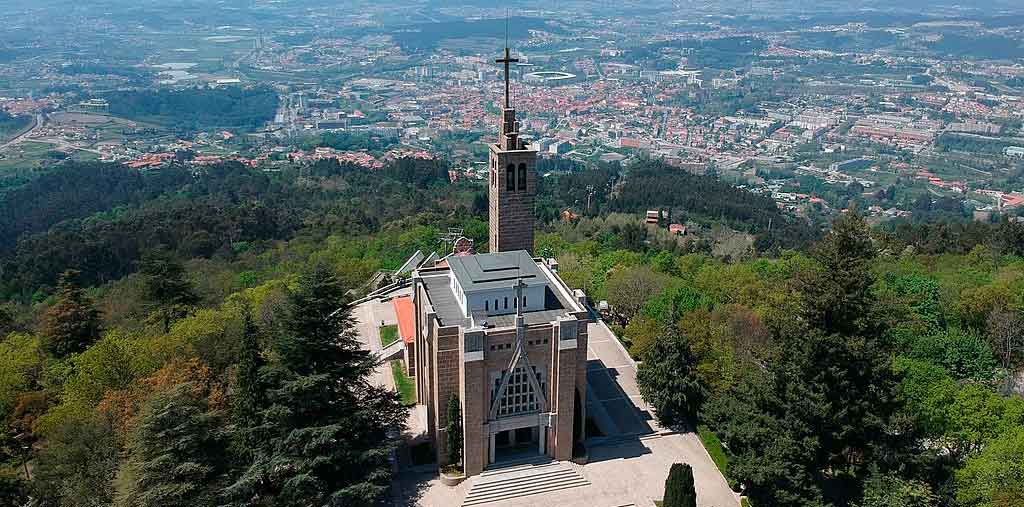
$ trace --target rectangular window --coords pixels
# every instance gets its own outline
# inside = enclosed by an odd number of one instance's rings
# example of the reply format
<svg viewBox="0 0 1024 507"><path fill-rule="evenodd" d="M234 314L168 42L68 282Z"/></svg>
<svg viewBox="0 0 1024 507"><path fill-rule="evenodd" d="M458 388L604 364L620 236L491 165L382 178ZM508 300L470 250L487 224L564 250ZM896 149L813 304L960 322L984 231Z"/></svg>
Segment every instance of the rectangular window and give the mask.
<svg viewBox="0 0 1024 507"><path fill-rule="evenodd" d="M515 166L511 164L506 168L506 187L507 191L515 191Z"/></svg>

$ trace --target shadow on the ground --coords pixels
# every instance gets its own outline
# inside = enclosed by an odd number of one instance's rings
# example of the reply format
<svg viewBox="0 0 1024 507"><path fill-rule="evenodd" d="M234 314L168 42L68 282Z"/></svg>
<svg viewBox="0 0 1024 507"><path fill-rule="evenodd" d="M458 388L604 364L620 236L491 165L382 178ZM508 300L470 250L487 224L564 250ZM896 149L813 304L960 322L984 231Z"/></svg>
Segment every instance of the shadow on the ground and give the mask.
<svg viewBox="0 0 1024 507"><path fill-rule="evenodd" d="M402 434L402 443L396 451L398 473L394 478L391 500L387 505L416 507L425 493L430 487L430 481L438 477L438 469L435 457L435 450L427 434L418 432L414 428ZM413 410L409 410L410 418L417 417Z"/></svg>
<svg viewBox="0 0 1024 507"><path fill-rule="evenodd" d="M399 507L415 507L419 505L421 499L430 486L430 481L434 479L438 476L436 469L432 471L415 471L415 469L411 469L401 471L395 481L395 493L392 505Z"/></svg>
<svg viewBox="0 0 1024 507"><path fill-rule="evenodd" d="M588 443L587 447L588 463L595 463L612 460L629 459L634 458L653 453L638 437L612 441Z"/></svg>
<svg viewBox="0 0 1024 507"><path fill-rule="evenodd" d="M648 434L656 432L651 424L654 420L653 415L634 404L616 378L622 374L615 368L608 368L601 359L591 359L587 363L588 401L593 401L587 405L601 404L602 413L608 417L595 418L599 428L605 436L613 437L619 435Z"/></svg>

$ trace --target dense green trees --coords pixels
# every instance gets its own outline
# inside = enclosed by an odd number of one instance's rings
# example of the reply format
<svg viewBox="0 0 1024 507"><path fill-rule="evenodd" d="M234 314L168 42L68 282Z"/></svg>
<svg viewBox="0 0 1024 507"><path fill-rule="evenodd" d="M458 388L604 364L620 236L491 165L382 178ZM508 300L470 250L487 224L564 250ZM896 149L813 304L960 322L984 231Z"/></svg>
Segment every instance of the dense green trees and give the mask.
<svg viewBox="0 0 1024 507"><path fill-rule="evenodd" d="M771 441L760 439L761 429L750 434L743 419L785 416L786 425L773 424L789 436L783 440L796 443L793 465L803 470L808 489L797 493L795 500L810 504L827 502L845 505L856 499L866 473L865 464L880 459L877 455L887 444L886 433L896 407L895 396L896 379L870 319L870 288L874 280L868 264L875 254L866 229L857 215L851 214L837 221L832 231L815 250L816 266L796 282L803 297L801 307L808 329L779 336L782 351L767 367L766 381L775 395L756 397L753 406L748 399L730 402L731 393L713 403L711 420L721 425L727 445L739 444L737 469L743 468L745 458L760 462L771 451ZM770 482L760 482L760 494L780 500ZM730 410L731 403L739 404L741 411ZM737 393L746 397L748 390ZM756 378L746 375L745 381ZM899 454L901 449L889 449Z"/></svg>
<svg viewBox="0 0 1024 507"><path fill-rule="evenodd" d="M663 408L670 394L685 393L689 382L702 387L707 402L684 409L691 417L698 416L719 436L728 449L730 477L742 483L755 505L936 505L951 473L1004 432L1022 425L1020 398L1000 396L992 387L997 367L987 343L979 335L952 327L956 305L946 304L950 272L940 285L904 257L884 276L878 276L879 266L894 259L879 260L877 247L862 220L852 212L838 220L829 235L814 249L811 263L794 262L795 276L778 288L782 292L763 301L748 300L766 322L766 333L754 339L736 339L744 334L714 315L722 301L739 301L737 294L752 290L781 263L736 286L716 288L712 311L691 308L676 324L688 337L684 341L661 334L645 357L638 378L642 393L666 424L676 424L678 415ZM679 275L699 287L703 276L691 277L693 266L679 263ZM958 284L955 297L989 289ZM794 320L790 311L774 312L773 307L782 305L802 317ZM742 315L742 307L732 306L729 313Z"/></svg>
<svg viewBox="0 0 1024 507"><path fill-rule="evenodd" d="M21 235L41 232L64 220L79 218L120 206L135 205L156 197L165 190L185 185L193 180L191 173L183 167L172 166L159 171L141 172L129 169L119 164L88 162L71 162L55 167L44 168L23 181L0 182L0 251L13 248Z"/></svg>
<svg viewBox="0 0 1024 507"><path fill-rule="evenodd" d="M149 307L151 321L161 323L164 333L169 332L171 323L187 315L199 300L186 277L183 266L175 259L171 257L165 252L152 252L142 259L140 266L140 271L143 281L143 295Z"/></svg>
<svg viewBox="0 0 1024 507"><path fill-rule="evenodd" d="M183 383L155 395L143 407L127 447L128 459L122 473L125 489L117 500L116 505L126 507L140 507L214 505L227 477L228 459L223 423L223 414L211 409L200 388L190 383Z"/></svg>
<svg viewBox="0 0 1024 507"><path fill-rule="evenodd" d="M947 220L926 222L910 222L902 220L896 220L890 223L886 223L876 235L882 247L894 253L904 252L908 247L918 253L938 255L947 253L966 254L980 247L986 247L999 254L1015 255L1019 256L1024 255L1024 223L1007 221L994 224L974 221L964 222Z"/></svg>
<svg viewBox="0 0 1024 507"><path fill-rule="evenodd" d="M1018 427L1001 435L982 451L968 460L963 469L957 472L956 480L958 486L957 500L960 504L983 507L1007 507L1021 504L1024 499L1024 428Z"/></svg>
<svg viewBox="0 0 1024 507"><path fill-rule="evenodd" d="M644 357L637 373L637 381L644 399L654 406L660 421L667 426L683 426L695 422L706 396L706 387L696 374L696 361L691 351L688 339L680 334L673 326L667 326Z"/></svg>
<svg viewBox="0 0 1024 507"><path fill-rule="evenodd" d="M147 252L160 247L178 259L200 258L231 262L255 247L260 252L272 242L300 237L313 242L334 233L349 239L380 231L386 223L392 228L380 235L377 242L392 241L392 234L405 225L464 226L475 223L466 213L478 188L470 182L449 183L444 162L397 159L389 167L371 174L363 168L323 161L308 169L322 185L312 189L307 169L268 174L233 162L199 169L173 166L143 173L113 164L69 164L66 171L46 171L0 189L0 288L0 297L25 301L50 293L62 271L78 269L83 287L112 282L134 272ZM380 262L396 268L416 249L411 245L375 246Z"/></svg>
<svg viewBox="0 0 1024 507"><path fill-rule="evenodd" d="M110 485L116 473L118 461L118 445L112 425L99 417L89 417L81 420L70 421L49 433L45 449L40 452L34 463L34 470L32 475L34 496L40 499L43 505L65 507L85 506L90 507L110 506L113 499L113 492Z"/></svg>
<svg viewBox="0 0 1024 507"><path fill-rule="evenodd" d="M930 485L925 482L903 478L896 474L882 474L876 472L870 476L865 485L864 497L857 505L857 507L935 507L938 503L938 497L934 494Z"/></svg>
<svg viewBox="0 0 1024 507"><path fill-rule="evenodd" d="M192 129L247 127L260 127L273 118L278 106L278 93L270 87L256 87L250 88L232 87L196 88L178 90L166 89L144 90L120 90L104 94L101 98L108 100L111 115L173 125L177 128Z"/></svg>
<svg viewBox="0 0 1024 507"><path fill-rule="evenodd" d="M254 449L252 462L228 491L241 504L295 505L322 504L359 505L372 503L388 490L391 473L388 457L407 415L396 394L368 384L366 379L376 365L375 359L365 350L360 350L345 303L345 290L327 270L317 267L301 276L295 289L290 291L285 332L274 341L274 351L280 361L265 367L263 376L268 379L266 407L260 412L260 422L257 428L261 438Z"/></svg>
<svg viewBox="0 0 1024 507"><path fill-rule="evenodd" d="M563 209L570 208L581 214L590 216L611 212L639 214L651 209L666 209L678 221L692 220L709 224L718 223L756 234L758 248L763 251L803 247L817 236L817 232L805 221L784 215L769 197L752 193L735 187L712 176L694 175L659 161L646 161L631 165L623 175L621 168L609 166L576 173L554 175L542 180L541 194L538 198L538 213L543 221L556 220Z"/></svg>

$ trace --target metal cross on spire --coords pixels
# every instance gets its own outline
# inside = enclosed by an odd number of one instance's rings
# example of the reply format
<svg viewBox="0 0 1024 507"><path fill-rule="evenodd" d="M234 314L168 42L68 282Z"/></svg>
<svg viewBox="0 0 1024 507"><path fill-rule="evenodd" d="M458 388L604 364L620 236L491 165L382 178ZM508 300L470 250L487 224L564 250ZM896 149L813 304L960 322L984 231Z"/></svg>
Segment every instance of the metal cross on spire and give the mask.
<svg viewBox="0 0 1024 507"><path fill-rule="evenodd" d="M511 58L510 53L510 49L506 45L505 49L504 58L500 58L496 60L496 63L504 63L505 93L505 109L510 109L510 63L516 63L520 61L518 58Z"/></svg>

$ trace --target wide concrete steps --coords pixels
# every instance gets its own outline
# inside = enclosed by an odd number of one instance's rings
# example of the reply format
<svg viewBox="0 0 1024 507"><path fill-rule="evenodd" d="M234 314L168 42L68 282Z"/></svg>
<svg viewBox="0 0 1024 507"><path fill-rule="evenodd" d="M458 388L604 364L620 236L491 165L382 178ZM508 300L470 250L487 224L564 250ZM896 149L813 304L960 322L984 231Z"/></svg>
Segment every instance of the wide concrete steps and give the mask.
<svg viewBox="0 0 1024 507"><path fill-rule="evenodd" d="M586 486L591 484L581 473L568 462L548 462L546 463L529 463L488 470L473 478L469 492L462 504L465 507L484 505L532 495Z"/></svg>

